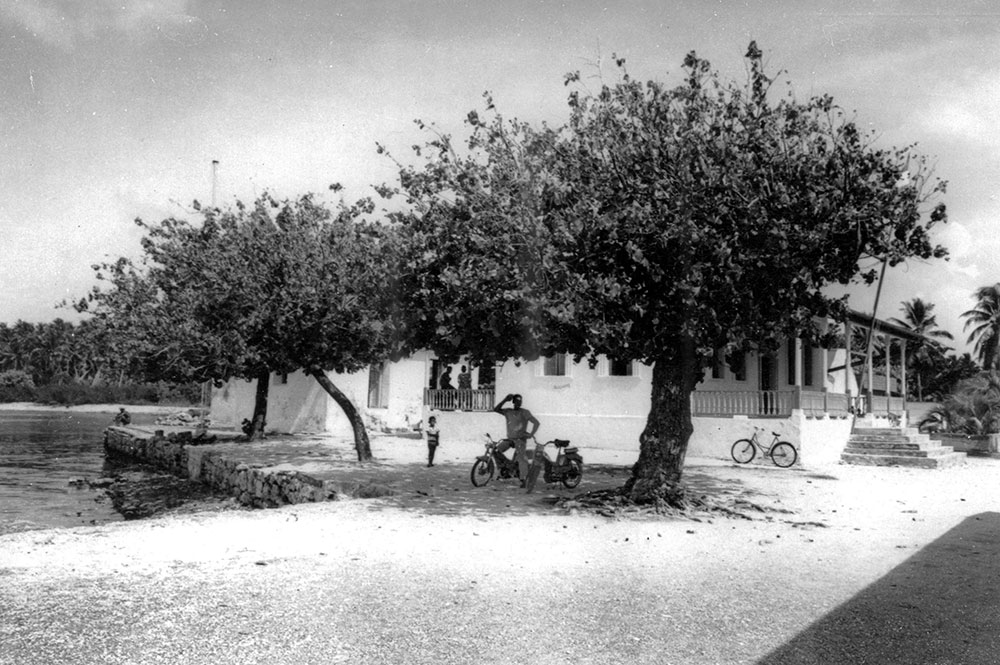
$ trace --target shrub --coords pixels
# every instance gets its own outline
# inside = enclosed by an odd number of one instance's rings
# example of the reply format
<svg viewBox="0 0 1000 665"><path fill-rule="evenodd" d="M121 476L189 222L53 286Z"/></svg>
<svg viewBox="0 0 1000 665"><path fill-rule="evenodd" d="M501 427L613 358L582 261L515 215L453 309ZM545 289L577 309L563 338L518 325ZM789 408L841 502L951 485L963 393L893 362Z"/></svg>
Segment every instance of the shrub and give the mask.
<svg viewBox="0 0 1000 665"><path fill-rule="evenodd" d="M0 387L23 388L34 388L35 384L30 374L21 370L7 370L0 373Z"/></svg>
<svg viewBox="0 0 1000 665"><path fill-rule="evenodd" d="M0 403L23 402L33 402L37 401L37 390L32 386L18 386L0 385Z"/></svg>
<svg viewBox="0 0 1000 665"><path fill-rule="evenodd" d="M971 435L981 435L1000 432L1000 373L992 370L959 382L952 393L933 409L919 424L921 431L935 431Z"/></svg>

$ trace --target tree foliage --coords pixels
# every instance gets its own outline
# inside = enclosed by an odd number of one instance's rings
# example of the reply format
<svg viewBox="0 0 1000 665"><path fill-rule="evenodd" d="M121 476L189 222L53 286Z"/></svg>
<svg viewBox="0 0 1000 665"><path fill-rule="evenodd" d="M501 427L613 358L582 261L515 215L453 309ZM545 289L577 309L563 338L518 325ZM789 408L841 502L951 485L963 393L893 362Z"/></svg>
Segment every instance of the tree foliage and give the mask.
<svg viewBox="0 0 1000 665"><path fill-rule="evenodd" d="M619 59L620 79L592 94L581 89L579 74L568 75L570 121L558 128L503 119L487 97L487 118L469 113L470 138L461 152L445 134L419 148L417 166L400 166L400 188L411 208L396 216L407 231L411 252L403 277L413 342L447 355L468 351L478 360L531 358L561 352L594 360L598 355L653 364L652 404L627 492L636 500L675 500L691 426L689 397L715 349L772 349L791 336L815 337L814 316L844 316L845 301L824 294L829 283L873 282L878 263L944 256L944 249L930 243L928 229L947 218L942 204L926 212L927 201L945 189L911 148L880 149L826 95L799 102L789 95L772 102L760 50L752 42L747 54L750 78L745 85L723 82L706 61L690 53L683 63L683 82L673 85L632 79Z"/></svg>
<svg viewBox="0 0 1000 665"><path fill-rule="evenodd" d="M924 385L940 370L946 352L951 349L939 340L953 340L953 334L938 327L936 316L932 314L935 304L926 302L919 297L911 300L900 303L904 314L903 319L890 319L890 321L920 336L920 340L915 343L911 342L907 348L907 360L911 372L907 377L916 385L914 390L906 389L920 401L924 399Z"/></svg>
<svg viewBox="0 0 1000 665"><path fill-rule="evenodd" d="M947 354L943 358L935 359L934 371L929 377L924 387L924 399L942 401L949 395L956 391L956 387L961 381L975 377L981 373L982 369L973 359L969 353L965 353L960 356Z"/></svg>
<svg viewBox="0 0 1000 665"><path fill-rule="evenodd" d="M961 380L954 387L928 415L920 424L921 429L978 436L1000 432L1000 373L994 370L980 372L975 376Z"/></svg>
<svg viewBox="0 0 1000 665"><path fill-rule="evenodd" d="M974 352L984 369L1000 369L1000 283L984 286L976 290L974 297L977 301L974 308L965 312L961 316L966 319L964 330L969 332L968 343L974 345Z"/></svg>
<svg viewBox="0 0 1000 665"><path fill-rule="evenodd" d="M393 275L387 267L396 251L394 234L360 219L373 210L370 200L340 207L335 214L308 195L280 202L265 193L250 208L240 204L229 210L206 209L201 224L173 218L152 225L136 220L145 231L142 260L138 265L125 259L95 267L110 289L95 288L81 308L91 310L119 337L133 340L134 352L152 372L164 377L222 381L233 378L256 379L258 391L251 436L262 431L270 374L300 370L314 377L344 410L353 427L359 459L371 458L367 434L356 408L325 374L326 370L351 373L389 358L396 340L388 313L393 301Z"/></svg>
<svg viewBox="0 0 1000 665"><path fill-rule="evenodd" d="M85 320L76 324L57 318L51 322L37 323L18 321L11 326L0 322L0 370L21 371L30 375L33 385L41 386L56 383L76 383L82 385L121 385L146 382L146 378L129 359L110 343L106 330L96 320Z"/></svg>

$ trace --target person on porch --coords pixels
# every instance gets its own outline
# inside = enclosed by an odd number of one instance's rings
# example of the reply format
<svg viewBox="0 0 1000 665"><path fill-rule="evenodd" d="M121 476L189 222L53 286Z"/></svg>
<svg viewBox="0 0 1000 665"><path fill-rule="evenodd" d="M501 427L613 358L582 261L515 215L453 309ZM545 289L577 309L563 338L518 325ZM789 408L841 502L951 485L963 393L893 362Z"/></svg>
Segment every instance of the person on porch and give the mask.
<svg viewBox="0 0 1000 665"><path fill-rule="evenodd" d="M524 487L528 472L529 466L526 452L527 448L527 439L534 436L541 424L529 410L522 408L522 397L518 394L509 394L494 407L494 411L503 416L506 420L507 440L512 441L515 448L522 487ZM509 448L510 444L503 441L497 449L501 453ZM512 408L503 408L508 401L512 403ZM530 433L528 429L529 422L532 426Z"/></svg>

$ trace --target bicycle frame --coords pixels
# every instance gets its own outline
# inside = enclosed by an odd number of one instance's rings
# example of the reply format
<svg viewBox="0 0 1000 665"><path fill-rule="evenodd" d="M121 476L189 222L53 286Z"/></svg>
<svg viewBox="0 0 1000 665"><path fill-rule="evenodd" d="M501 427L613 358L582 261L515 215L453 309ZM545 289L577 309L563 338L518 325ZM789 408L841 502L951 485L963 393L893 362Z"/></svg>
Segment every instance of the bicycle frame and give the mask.
<svg viewBox="0 0 1000 665"><path fill-rule="evenodd" d="M779 436L777 432L772 432L773 437L769 445L761 443L758 437L759 433L765 431L764 429L755 427L755 431L749 440L755 445L762 455L769 455L774 445L779 442Z"/></svg>

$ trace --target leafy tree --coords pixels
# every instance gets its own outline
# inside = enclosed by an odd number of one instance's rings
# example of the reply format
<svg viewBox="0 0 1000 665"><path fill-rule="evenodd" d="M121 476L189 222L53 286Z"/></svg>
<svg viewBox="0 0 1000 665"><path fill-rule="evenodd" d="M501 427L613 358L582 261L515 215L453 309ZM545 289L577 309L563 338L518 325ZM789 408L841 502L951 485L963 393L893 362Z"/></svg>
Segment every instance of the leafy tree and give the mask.
<svg viewBox="0 0 1000 665"><path fill-rule="evenodd" d="M373 211L370 200L340 207L334 215L309 195L282 203L265 194L249 209L240 204L232 211L205 210L202 225L172 218L151 225L136 221L146 232L143 261L138 265L124 259L98 267L100 276L110 283L110 290L95 289L81 307L94 310L120 338L134 339L132 353L143 360L148 371L158 376L194 380L242 378L257 380L257 395L249 436L262 436L270 375L300 369L314 377L339 405L352 425L359 460L372 458L368 436L357 409L325 372L354 372L390 357L395 337L388 314L394 292L388 262L396 251L395 236L379 226L359 220Z"/></svg>
<svg viewBox="0 0 1000 665"><path fill-rule="evenodd" d="M955 387L924 419L919 425L921 429L971 435L976 436L1000 432L1000 373L994 370L981 372L973 377L961 380Z"/></svg>
<svg viewBox="0 0 1000 665"><path fill-rule="evenodd" d="M974 352L984 369L1000 369L1000 282L991 286L979 287L974 295L977 301L975 308L964 312L961 316L966 319L964 331L971 329L967 342L974 345Z"/></svg>
<svg viewBox="0 0 1000 665"><path fill-rule="evenodd" d="M955 390L958 383L976 376L981 373L982 369L973 359L970 353L965 353L960 356L946 355L935 362L935 371L929 378L925 386L925 398L940 401L944 399Z"/></svg>
<svg viewBox="0 0 1000 665"><path fill-rule="evenodd" d="M448 135L438 135L418 150L418 166L400 166L400 188L411 208L397 216L407 230L413 253L401 277L415 343L448 355L467 351L475 360L528 359L563 351L595 361L598 355L653 364L651 408L640 442L640 453L624 492L634 500L680 502L683 461L692 429L690 396L715 350L774 350L788 336L818 337L813 317L845 315L845 301L824 295L829 283L872 282L881 259L894 266L910 257L940 257L946 252L930 243L927 229L947 218L942 203L924 220L924 205L945 186L931 180L924 161L909 149L879 149L826 95L799 102L790 95L772 103L759 49L751 42L747 85L727 83L693 52L684 59L684 82L675 86L634 80L623 70L618 82L593 93L578 89L579 74L568 76L570 122L558 128L505 120L487 104L488 120L471 112L468 150L459 155Z"/></svg>
<svg viewBox="0 0 1000 665"><path fill-rule="evenodd" d="M0 323L0 369L20 369L31 373L33 384L40 385L62 382L71 382L94 385L109 381L109 376L116 373L115 357L106 353L106 341L99 326L93 320L86 320L75 325L58 318L51 322L34 324L22 321L10 326ZM119 383L130 377L118 374Z"/></svg>
<svg viewBox="0 0 1000 665"><path fill-rule="evenodd" d="M925 378L935 372L949 347L938 341L942 339L953 340L951 332L938 328L935 315L931 314L935 304L925 302L920 298L914 298L901 304L904 315L903 319L892 318L891 322L921 336L921 340L909 347L908 359L916 385L916 396L919 401L923 401L923 385Z"/></svg>

